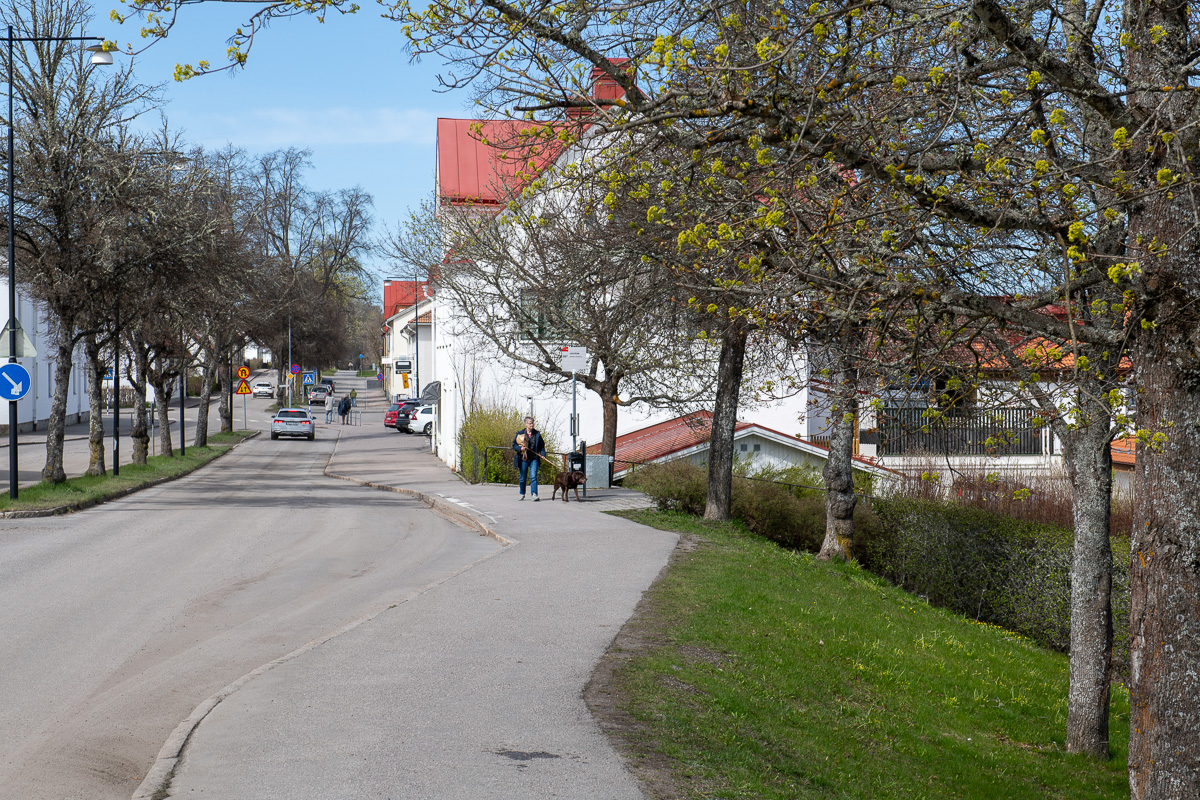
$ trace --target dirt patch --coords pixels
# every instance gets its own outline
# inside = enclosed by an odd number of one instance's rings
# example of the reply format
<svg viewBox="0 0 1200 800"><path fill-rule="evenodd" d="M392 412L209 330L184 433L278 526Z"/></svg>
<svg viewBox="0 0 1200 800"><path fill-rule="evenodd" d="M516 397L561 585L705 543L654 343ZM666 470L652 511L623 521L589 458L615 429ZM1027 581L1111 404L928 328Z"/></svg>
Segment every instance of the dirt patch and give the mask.
<svg viewBox="0 0 1200 800"><path fill-rule="evenodd" d="M628 704L619 676L632 659L642 653L670 645L665 632L669 623L654 607L653 584L597 665L584 692L584 698L591 712L647 795L655 800L684 800L684 795L675 779L671 760L656 752L645 729L625 710ZM682 535L667 564L656 579L655 584L682 558L697 548L699 540L691 535Z"/></svg>

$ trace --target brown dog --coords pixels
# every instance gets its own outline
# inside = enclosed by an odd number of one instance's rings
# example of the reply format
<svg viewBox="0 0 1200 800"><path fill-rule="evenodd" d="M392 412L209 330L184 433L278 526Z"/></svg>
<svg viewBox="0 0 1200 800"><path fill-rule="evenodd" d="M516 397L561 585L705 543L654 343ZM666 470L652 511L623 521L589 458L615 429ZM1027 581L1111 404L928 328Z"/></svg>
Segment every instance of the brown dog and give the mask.
<svg viewBox="0 0 1200 800"><path fill-rule="evenodd" d="M555 499L558 490L563 490L563 501L568 503L568 498L567 494L569 489L574 489L577 502L580 501L579 491L579 487L584 485L586 478L585 474L580 471L572 471L568 472L559 472L555 478L553 486L552 496L552 500Z"/></svg>

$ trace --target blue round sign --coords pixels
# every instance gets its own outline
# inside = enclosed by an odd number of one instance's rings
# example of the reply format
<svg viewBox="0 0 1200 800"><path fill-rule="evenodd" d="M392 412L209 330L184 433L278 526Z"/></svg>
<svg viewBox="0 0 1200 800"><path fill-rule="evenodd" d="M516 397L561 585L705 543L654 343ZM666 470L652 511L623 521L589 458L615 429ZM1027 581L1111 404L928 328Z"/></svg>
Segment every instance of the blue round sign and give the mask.
<svg viewBox="0 0 1200 800"><path fill-rule="evenodd" d="M24 367L17 363L11 362L0 365L0 399L15 401L21 399L28 393L30 386L30 374Z"/></svg>

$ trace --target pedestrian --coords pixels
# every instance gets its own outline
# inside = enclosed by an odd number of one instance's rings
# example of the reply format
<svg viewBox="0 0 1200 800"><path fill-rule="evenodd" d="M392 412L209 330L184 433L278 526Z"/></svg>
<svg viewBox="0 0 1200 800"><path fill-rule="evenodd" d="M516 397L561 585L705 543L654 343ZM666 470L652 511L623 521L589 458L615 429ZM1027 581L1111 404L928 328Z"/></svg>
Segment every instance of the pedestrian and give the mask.
<svg viewBox="0 0 1200 800"><path fill-rule="evenodd" d="M350 410L350 402L349 398L344 396L339 403L337 408L341 419L341 424L346 424L346 418Z"/></svg>
<svg viewBox="0 0 1200 800"><path fill-rule="evenodd" d="M524 428L515 435L512 446L515 452L514 465L519 473L519 500L525 500L527 479L533 501L539 502L537 480L539 458L545 456L546 450L543 436L534 426L533 416L525 416L524 421Z"/></svg>
<svg viewBox="0 0 1200 800"><path fill-rule="evenodd" d="M352 408L356 408L356 404L357 392L356 390L351 390L349 394L350 399Z"/></svg>
<svg viewBox="0 0 1200 800"><path fill-rule="evenodd" d="M337 404L331 391L326 396L324 403L326 417L325 422L329 424L333 423L333 418Z"/></svg>

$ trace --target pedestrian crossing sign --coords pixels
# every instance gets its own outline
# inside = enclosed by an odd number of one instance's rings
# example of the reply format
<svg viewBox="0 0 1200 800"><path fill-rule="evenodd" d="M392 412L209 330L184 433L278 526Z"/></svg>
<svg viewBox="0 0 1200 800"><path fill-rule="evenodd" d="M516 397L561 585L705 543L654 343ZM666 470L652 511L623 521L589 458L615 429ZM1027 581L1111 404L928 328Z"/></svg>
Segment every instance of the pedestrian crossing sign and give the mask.
<svg viewBox="0 0 1200 800"><path fill-rule="evenodd" d="M307 372L303 374L302 385L315 385L316 381L315 377L315 373L311 372Z"/></svg>
<svg viewBox="0 0 1200 800"><path fill-rule="evenodd" d="M242 395L252 394L252 391L248 383L245 379L241 379L238 384L235 391L235 394Z"/></svg>

